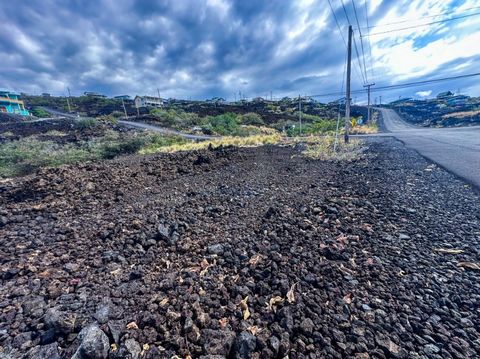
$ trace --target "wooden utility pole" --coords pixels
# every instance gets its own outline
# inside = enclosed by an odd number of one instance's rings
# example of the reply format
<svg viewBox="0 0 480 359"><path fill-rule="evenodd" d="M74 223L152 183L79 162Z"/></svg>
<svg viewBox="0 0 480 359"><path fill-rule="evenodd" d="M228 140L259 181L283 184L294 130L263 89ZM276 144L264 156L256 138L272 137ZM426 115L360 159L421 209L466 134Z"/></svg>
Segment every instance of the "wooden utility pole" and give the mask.
<svg viewBox="0 0 480 359"><path fill-rule="evenodd" d="M161 107L162 103L159 89L157 88L158 97L159 101L159 107Z"/></svg>
<svg viewBox="0 0 480 359"><path fill-rule="evenodd" d="M67 87L68 93L67 103L69 111L70 114L71 112L71 107L70 103L71 99L71 95L69 87Z"/></svg>
<svg viewBox="0 0 480 359"><path fill-rule="evenodd" d="M128 117L126 109L124 102L124 100L122 97L122 104L124 111L125 115L125 119L128 120Z"/></svg>
<svg viewBox="0 0 480 359"><path fill-rule="evenodd" d="M299 95L299 133L301 137L302 133L302 111L301 104L302 106L301 101L301 95Z"/></svg>
<svg viewBox="0 0 480 359"><path fill-rule="evenodd" d="M371 118L370 98L370 88L376 84L374 83L370 83L372 84L367 84L363 86L366 87L367 87L368 95L367 115L367 123L369 123Z"/></svg>
<svg viewBox="0 0 480 359"><path fill-rule="evenodd" d="M347 68L346 91L346 111L345 128L345 132L344 137L345 143L349 143L350 121L350 95L351 90L350 86L351 70L351 62L352 38L353 32L351 24L348 29L348 35L347 64Z"/></svg>
<svg viewBox="0 0 480 359"><path fill-rule="evenodd" d="M71 113L71 109L69 99L67 96L67 102L69 113Z"/></svg>

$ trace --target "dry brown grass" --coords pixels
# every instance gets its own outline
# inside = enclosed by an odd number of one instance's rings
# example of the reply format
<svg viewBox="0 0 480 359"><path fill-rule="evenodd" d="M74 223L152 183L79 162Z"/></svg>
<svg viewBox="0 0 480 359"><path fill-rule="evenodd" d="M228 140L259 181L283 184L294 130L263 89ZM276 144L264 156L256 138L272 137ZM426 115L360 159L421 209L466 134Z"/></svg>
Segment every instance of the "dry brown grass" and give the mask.
<svg viewBox="0 0 480 359"><path fill-rule="evenodd" d="M227 146L248 147L258 146L268 144L275 144L280 142L282 138L277 132L276 134L266 135L256 135L244 137L235 137L227 136L207 141L197 142L190 142L155 148L147 148L140 151L141 154L147 154L159 152L173 152L184 151L199 150L207 148L211 145L213 147Z"/></svg>
<svg viewBox="0 0 480 359"><path fill-rule="evenodd" d="M302 153L307 157L315 159L350 161L360 157L364 150L364 140L354 139L350 139L348 144L344 143L343 139L339 136L336 148L335 147L335 136L324 136L322 137L317 137L315 141L311 140L307 142L307 149Z"/></svg>
<svg viewBox="0 0 480 359"><path fill-rule="evenodd" d="M470 111L456 112L443 115L442 118L459 118L472 117L480 114L480 110L476 110L474 111Z"/></svg>

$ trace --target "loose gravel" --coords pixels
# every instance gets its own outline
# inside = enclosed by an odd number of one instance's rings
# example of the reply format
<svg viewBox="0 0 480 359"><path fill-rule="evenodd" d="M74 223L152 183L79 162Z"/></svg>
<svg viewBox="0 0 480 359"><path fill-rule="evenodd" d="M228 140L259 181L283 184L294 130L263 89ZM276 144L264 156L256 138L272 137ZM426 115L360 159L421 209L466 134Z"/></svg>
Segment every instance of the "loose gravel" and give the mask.
<svg viewBox="0 0 480 359"><path fill-rule="evenodd" d="M223 148L198 152L128 157L104 162L39 171L35 176L0 182L0 358L282 358L471 358L480 356L480 259L479 192L392 139L381 139L370 143L363 157L351 162L319 161L303 157L298 148L274 146L254 148Z"/></svg>

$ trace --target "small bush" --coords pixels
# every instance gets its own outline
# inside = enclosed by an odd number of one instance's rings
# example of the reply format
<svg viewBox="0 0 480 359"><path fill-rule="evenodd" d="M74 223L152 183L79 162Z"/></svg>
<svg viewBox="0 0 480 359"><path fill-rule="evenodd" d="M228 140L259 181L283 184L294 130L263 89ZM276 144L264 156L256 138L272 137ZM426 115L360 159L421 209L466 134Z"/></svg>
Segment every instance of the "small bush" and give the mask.
<svg viewBox="0 0 480 359"><path fill-rule="evenodd" d="M50 117L50 115L47 111L42 108L38 107L34 107L31 111L32 115L36 117L43 118Z"/></svg>
<svg viewBox="0 0 480 359"><path fill-rule="evenodd" d="M117 124L119 119L111 114L109 115L105 115L97 117L96 120L110 123L115 124Z"/></svg>
<svg viewBox="0 0 480 359"><path fill-rule="evenodd" d="M78 120L76 123L77 128L82 130L95 127L97 125L97 121L95 119L91 118L85 118Z"/></svg>
<svg viewBox="0 0 480 359"><path fill-rule="evenodd" d="M362 146L363 142L356 139L350 139L350 141L347 145L339 136L335 149L335 136L325 136L312 138L307 142L307 149L302 153L307 157L315 159L330 160L352 161L360 156L364 149Z"/></svg>
<svg viewBox="0 0 480 359"><path fill-rule="evenodd" d="M241 130L239 122L236 114L232 113L225 113L225 114L214 116L208 116L204 119L204 123L202 127L205 133L213 133L224 136L229 135L241 135Z"/></svg>
<svg viewBox="0 0 480 359"><path fill-rule="evenodd" d="M124 112L118 111L114 111L109 115L115 118L116 119L124 118L125 116Z"/></svg>
<svg viewBox="0 0 480 359"><path fill-rule="evenodd" d="M265 124L261 116L256 113L247 113L240 116L240 123L244 124L245 125L258 125L260 126Z"/></svg>

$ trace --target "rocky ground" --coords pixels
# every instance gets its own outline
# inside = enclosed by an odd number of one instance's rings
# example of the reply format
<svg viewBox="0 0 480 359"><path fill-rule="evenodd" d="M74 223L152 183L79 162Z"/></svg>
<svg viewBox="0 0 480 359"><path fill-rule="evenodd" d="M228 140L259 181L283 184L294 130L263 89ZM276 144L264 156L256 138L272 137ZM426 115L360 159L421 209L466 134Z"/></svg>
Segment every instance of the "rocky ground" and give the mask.
<svg viewBox="0 0 480 359"><path fill-rule="evenodd" d="M106 131L111 130L118 132L134 131L135 130L121 125L104 122L98 122L89 127L82 127L78 121L69 119L51 119L51 120L15 122L0 122L0 144L6 142L18 140L26 137L33 136L42 141L52 141L61 144L71 143L88 140L105 135Z"/></svg>
<svg viewBox="0 0 480 359"><path fill-rule="evenodd" d="M370 143L364 157L349 163L313 160L302 157L298 149L289 147L229 148L198 152L142 157L133 156L100 163L42 171L32 177L0 182L0 358L52 358L304 358L471 358L480 356L480 260L479 193L393 140L385 139Z"/></svg>

